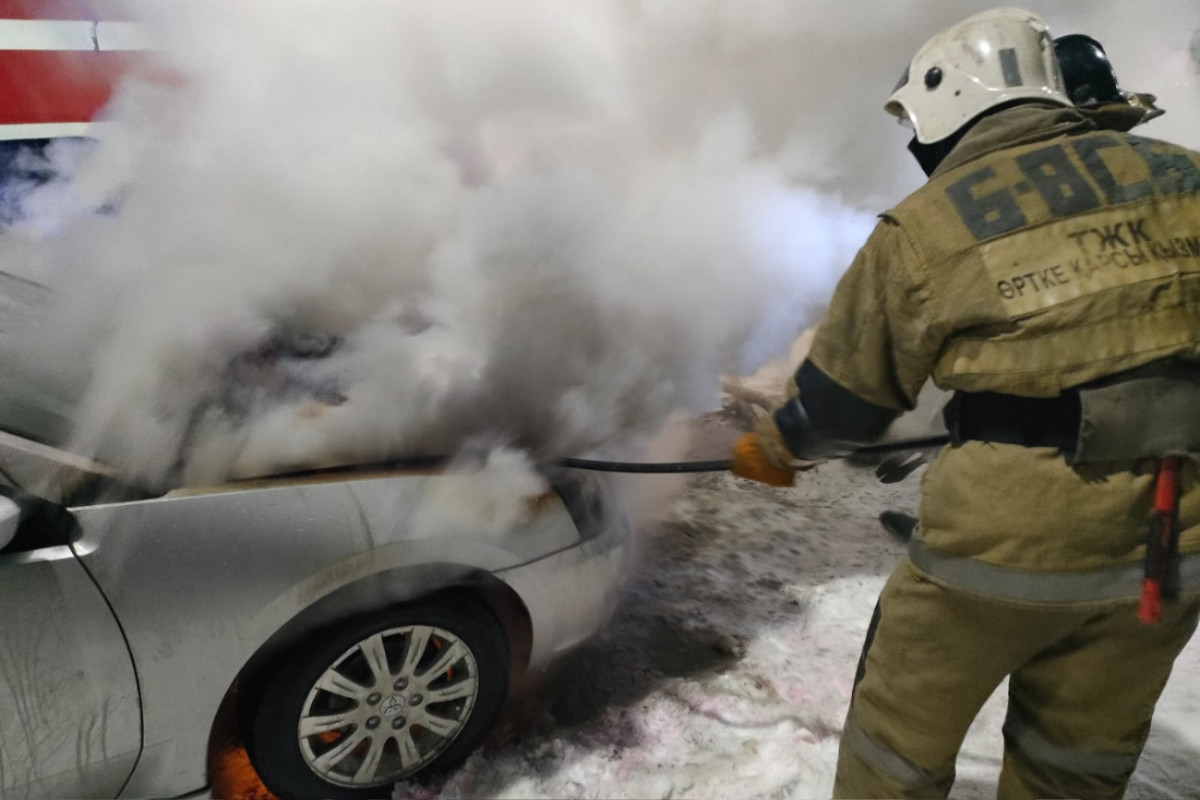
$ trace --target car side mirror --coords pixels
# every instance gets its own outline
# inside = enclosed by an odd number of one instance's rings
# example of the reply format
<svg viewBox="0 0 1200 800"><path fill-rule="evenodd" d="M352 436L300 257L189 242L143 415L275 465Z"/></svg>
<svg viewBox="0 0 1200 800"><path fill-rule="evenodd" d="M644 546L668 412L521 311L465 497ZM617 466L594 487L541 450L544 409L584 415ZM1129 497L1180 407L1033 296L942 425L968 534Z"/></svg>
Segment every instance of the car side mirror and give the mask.
<svg viewBox="0 0 1200 800"><path fill-rule="evenodd" d="M11 499L0 495L0 551L7 547L16 534L19 526L21 513L20 507Z"/></svg>

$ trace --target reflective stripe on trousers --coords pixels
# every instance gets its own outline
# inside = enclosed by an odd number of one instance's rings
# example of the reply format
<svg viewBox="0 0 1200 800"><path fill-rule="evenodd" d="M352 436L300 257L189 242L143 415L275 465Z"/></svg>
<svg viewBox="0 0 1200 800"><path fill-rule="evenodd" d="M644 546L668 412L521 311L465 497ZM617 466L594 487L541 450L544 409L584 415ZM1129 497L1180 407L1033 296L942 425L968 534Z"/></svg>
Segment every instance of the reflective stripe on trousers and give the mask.
<svg viewBox="0 0 1200 800"><path fill-rule="evenodd" d="M891 750L872 740L862 729L855 720L852 709L846 720L843 731L842 746L849 747L856 757L880 774L889 777L908 789L917 789L934 785L953 778L954 772L954 764L935 770L925 770Z"/></svg>
<svg viewBox="0 0 1200 800"><path fill-rule="evenodd" d="M909 543L909 558L917 569L942 582L980 595L1007 600L1046 603L1073 603L1136 598L1140 595L1144 574L1144 564L1140 561L1133 563L1082 571L1036 571L990 564L973 558L947 555L933 551L915 539ZM1183 590L1200 588L1200 553L1179 556L1179 583Z"/></svg>
<svg viewBox="0 0 1200 800"><path fill-rule="evenodd" d="M1078 775L1120 778L1127 778L1136 768L1140 753L1091 752L1059 746L1052 743L1038 730L1020 718L1010 705L1003 730L1007 747L1019 752L1029 759L1068 773Z"/></svg>

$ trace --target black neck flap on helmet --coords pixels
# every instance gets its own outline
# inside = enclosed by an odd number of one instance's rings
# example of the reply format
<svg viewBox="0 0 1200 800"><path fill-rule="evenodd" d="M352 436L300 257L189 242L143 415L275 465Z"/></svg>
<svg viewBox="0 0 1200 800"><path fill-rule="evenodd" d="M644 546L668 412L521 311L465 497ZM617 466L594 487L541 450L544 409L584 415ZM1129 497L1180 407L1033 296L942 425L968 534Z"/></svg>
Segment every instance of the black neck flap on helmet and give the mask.
<svg viewBox="0 0 1200 800"><path fill-rule="evenodd" d="M914 136L906 147L916 160L926 176L930 177L943 160L948 156L964 135L970 125L965 125L957 131L944 139L929 143L922 143Z"/></svg>

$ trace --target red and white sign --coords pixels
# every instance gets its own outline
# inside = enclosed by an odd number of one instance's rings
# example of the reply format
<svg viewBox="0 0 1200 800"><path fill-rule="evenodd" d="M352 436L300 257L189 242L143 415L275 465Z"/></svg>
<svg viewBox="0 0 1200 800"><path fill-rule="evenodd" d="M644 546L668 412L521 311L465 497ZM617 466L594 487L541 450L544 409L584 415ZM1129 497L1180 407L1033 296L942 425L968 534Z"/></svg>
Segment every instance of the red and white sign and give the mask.
<svg viewBox="0 0 1200 800"><path fill-rule="evenodd" d="M139 61L140 52L151 48L144 25L123 17L118 4L101 0L0 0L0 140L29 139L90 135L95 119L110 99L119 80Z"/></svg>

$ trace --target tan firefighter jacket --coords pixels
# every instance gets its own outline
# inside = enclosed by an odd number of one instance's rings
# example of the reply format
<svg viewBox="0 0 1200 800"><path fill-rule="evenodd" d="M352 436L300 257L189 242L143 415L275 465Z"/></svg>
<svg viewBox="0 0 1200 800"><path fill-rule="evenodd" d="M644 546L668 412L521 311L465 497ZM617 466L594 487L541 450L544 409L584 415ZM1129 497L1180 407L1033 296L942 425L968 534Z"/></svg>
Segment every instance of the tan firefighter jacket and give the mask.
<svg viewBox="0 0 1200 800"><path fill-rule="evenodd" d="M910 409L927 377L944 389L1044 397L1095 379L1168 357L1200 360L1200 153L1098 126L1085 112L1046 104L1026 104L997 113L976 124L923 187L885 214L839 285L808 358L828 377L862 399L889 409ZM973 442L945 449L923 476L919 532L909 552L915 565L935 579L980 593L1019 601L1078 602L1133 597L1140 591L1154 462L1092 464L1071 468L1056 449ZM1200 477L1194 460L1185 462L1181 495L1181 572L1185 589L1200 582Z"/></svg>

